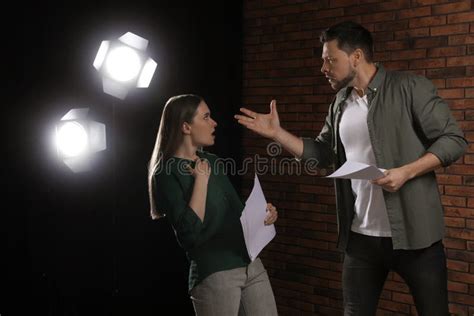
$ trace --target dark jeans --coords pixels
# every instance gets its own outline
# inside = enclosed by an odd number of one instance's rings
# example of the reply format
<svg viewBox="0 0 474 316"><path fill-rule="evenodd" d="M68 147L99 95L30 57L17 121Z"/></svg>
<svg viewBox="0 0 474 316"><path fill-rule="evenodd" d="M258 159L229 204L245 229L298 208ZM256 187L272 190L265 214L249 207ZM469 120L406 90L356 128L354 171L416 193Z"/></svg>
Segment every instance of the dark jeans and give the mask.
<svg viewBox="0 0 474 316"><path fill-rule="evenodd" d="M393 250L391 237L373 237L351 232L347 249L345 254L343 269L344 316L353 315L368 316L375 315L379 298L389 271L392 270L396 272L405 280L411 291L419 316L444 316L449 315L448 306L446 258L442 241L437 242L427 248L415 250Z"/></svg>

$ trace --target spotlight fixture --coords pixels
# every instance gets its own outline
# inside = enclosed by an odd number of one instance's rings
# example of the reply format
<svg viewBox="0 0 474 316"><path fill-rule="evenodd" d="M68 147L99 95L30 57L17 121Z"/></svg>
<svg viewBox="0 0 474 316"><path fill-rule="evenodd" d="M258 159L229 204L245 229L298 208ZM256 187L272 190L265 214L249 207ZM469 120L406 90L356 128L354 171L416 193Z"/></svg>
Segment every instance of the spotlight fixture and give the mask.
<svg viewBox="0 0 474 316"><path fill-rule="evenodd" d="M79 108L73 109L66 113L56 125L56 139L55 139L58 156L74 173L88 171L90 168L90 161L92 154L106 149L106 133L104 124L88 119L89 108Z"/></svg>
<svg viewBox="0 0 474 316"><path fill-rule="evenodd" d="M126 97L131 88L148 88L158 64L146 54L146 49L149 41L131 32L127 32L116 40L110 41L102 41L95 59L93 65L102 75L103 88L104 92L122 100Z"/></svg>

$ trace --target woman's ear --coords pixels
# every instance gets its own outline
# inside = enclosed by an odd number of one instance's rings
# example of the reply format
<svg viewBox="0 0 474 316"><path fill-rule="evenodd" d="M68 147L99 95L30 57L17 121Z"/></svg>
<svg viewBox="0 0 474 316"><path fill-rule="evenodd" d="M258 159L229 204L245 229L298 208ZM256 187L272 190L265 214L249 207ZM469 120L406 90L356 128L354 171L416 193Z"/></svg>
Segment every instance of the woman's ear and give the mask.
<svg viewBox="0 0 474 316"><path fill-rule="evenodd" d="M190 123L184 122L181 129L183 134L189 135L191 132L191 126L188 124Z"/></svg>

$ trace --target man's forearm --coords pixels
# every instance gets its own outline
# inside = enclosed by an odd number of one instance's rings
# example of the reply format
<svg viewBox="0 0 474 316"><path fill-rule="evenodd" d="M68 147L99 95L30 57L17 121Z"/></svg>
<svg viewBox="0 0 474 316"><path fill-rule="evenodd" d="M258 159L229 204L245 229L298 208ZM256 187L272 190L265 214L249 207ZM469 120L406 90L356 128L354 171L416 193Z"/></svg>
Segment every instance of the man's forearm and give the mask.
<svg viewBox="0 0 474 316"><path fill-rule="evenodd" d="M419 176L436 169L441 166L441 162L436 155L432 154L433 153L428 152L420 158L413 162L403 166L402 168L406 170L409 180Z"/></svg>
<svg viewBox="0 0 474 316"><path fill-rule="evenodd" d="M296 157L300 158L302 156L303 152L303 143L302 139L281 128L280 128L276 134L273 140L279 143L288 151L293 155Z"/></svg>

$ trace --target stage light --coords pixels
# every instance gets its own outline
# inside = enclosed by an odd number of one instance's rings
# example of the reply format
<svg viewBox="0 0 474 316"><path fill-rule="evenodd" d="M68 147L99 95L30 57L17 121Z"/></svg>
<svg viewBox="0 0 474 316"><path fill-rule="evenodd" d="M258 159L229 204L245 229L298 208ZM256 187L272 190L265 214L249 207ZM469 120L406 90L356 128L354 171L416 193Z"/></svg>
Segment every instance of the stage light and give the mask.
<svg viewBox="0 0 474 316"><path fill-rule="evenodd" d="M90 162L91 156L95 153L106 149L106 133L104 124L88 119L89 108L80 108L78 109L73 109L66 113L56 125L56 139L55 139L58 156L73 172L82 172L90 170Z"/></svg>
<svg viewBox="0 0 474 316"><path fill-rule="evenodd" d="M77 122L67 122L63 125L58 127L57 134L57 146L59 151L66 157L76 157L80 156L85 153L87 144L87 133L85 129L82 125Z"/></svg>
<svg viewBox="0 0 474 316"><path fill-rule="evenodd" d="M156 62L146 55L146 49L148 45L148 40L129 32L113 41L103 41L100 46L93 65L102 75L103 88L104 92L120 99L125 99L128 93L131 88L147 88L151 81L157 66Z"/></svg>

